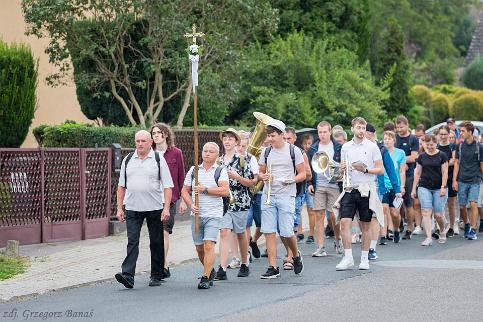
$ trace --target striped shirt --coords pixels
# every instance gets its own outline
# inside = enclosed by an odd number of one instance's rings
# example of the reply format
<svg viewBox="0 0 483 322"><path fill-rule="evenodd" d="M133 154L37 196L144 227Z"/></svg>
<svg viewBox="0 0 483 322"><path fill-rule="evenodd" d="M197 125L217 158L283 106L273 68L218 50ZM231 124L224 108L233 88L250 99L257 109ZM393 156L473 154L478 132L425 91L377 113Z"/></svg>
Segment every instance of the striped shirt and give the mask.
<svg viewBox="0 0 483 322"><path fill-rule="evenodd" d="M199 195L199 217L223 217L223 202L222 197L209 195L201 193ZM218 166L215 162L212 167L207 170L201 165L199 166L198 175L199 185L203 185L209 189L218 187L215 180L215 171ZM185 178L184 185L192 188L192 173L195 167L191 167L187 174ZM224 180L227 184L229 180L227 172L225 168L223 168L220 174L219 183ZM192 198L194 201L194 191L192 191ZM190 213L193 215L193 212Z"/></svg>

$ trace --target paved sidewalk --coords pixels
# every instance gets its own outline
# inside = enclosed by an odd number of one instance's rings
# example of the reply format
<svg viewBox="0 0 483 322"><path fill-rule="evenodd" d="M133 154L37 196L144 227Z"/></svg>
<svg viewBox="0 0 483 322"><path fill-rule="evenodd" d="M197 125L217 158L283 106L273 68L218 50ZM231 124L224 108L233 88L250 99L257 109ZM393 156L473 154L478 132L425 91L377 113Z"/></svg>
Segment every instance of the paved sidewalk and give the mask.
<svg viewBox="0 0 483 322"><path fill-rule="evenodd" d="M71 242L50 243L20 246L20 255L30 257L30 266L26 272L11 279L0 281L0 301L5 301L17 297L36 294L40 294L50 291L94 282L113 278L114 274L121 270L121 264L126 253L127 238L124 232L122 235ZM191 234L190 221L177 221L170 239L171 248L168 255L169 266L178 265L197 258L196 252L192 242ZM146 225L144 225L141 233L140 244L140 252L136 270L138 274L149 271L150 267L149 239Z"/></svg>

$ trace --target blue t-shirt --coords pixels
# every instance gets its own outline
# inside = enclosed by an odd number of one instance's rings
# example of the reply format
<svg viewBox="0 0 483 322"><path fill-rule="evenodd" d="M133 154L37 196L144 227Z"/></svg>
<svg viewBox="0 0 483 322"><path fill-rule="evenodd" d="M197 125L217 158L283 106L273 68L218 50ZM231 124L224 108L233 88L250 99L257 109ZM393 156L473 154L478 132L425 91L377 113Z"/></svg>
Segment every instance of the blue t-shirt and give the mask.
<svg viewBox="0 0 483 322"><path fill-rule="evenodd" d="M394 148L394 150L391 154L388 150L393 161L399 185L401 185L400 170L401 164L405 163L406 161L406 157L405 153L402 149ZM384 180L385 186L388 190L393 188L390 180L388 176L386 171L385 170L384 176Z"/></svg>

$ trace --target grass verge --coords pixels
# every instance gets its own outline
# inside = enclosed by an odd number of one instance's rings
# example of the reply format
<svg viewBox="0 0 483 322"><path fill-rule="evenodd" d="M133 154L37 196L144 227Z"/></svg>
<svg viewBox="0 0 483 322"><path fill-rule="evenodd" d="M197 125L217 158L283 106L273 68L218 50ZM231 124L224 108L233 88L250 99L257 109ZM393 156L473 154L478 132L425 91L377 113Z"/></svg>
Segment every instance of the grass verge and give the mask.
<svg viewBox="0 0 483 322"><path fill-rule="evenodd" d="M21 258L13 258L0 254L0 280L5 280L22 273L26 271L27 265L27 263L25 259Z"/></svg>

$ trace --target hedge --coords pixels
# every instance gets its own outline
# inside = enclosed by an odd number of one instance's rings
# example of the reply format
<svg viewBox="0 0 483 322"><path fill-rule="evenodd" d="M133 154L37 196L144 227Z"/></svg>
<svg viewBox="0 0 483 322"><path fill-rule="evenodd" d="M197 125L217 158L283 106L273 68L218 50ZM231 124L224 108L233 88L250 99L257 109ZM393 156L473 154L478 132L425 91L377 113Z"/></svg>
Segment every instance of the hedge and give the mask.
<svg viewBox="0 0 483 322"><path fill-rule="evenodd" d="M462 96L454 101L453 106L452 112L453 112L455 118L462 120L478 120L478 121L483 119L483 100L475 94L467 94Z"/></svg>
<svg viewBox="0 0 483 322"><path fill-rule="evenodd" d="M443 122L449 117L451 102L447 96L443 94L437 94L432 96L432 104L434 120L436 123Z"/></svg>

